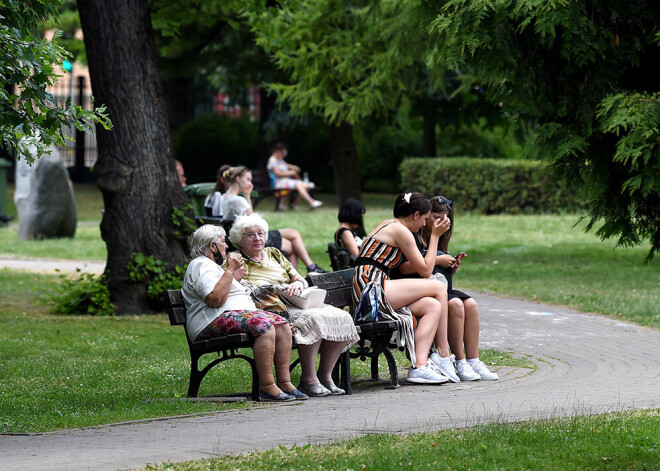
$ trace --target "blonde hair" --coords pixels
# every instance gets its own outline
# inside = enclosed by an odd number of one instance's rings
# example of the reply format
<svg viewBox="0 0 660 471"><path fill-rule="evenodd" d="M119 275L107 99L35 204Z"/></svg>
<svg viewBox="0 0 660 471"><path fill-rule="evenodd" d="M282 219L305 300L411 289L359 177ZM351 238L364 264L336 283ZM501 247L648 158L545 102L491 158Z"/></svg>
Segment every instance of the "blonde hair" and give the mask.
<svg viewBox="0 0 660 471"><path fill-rule="evenodd" d="M234 167L231 167L224 171L222 175L229 183L234 183L236 179L241 176L247 172L250 172L250 169L244 166L238 166Z"/></svg>

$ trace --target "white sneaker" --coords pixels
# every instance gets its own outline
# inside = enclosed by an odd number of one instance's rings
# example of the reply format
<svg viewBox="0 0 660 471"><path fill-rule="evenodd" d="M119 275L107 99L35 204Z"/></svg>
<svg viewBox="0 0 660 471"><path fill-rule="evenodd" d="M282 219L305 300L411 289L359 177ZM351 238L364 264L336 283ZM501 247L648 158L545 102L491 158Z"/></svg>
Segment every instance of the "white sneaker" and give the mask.
<svg viewBox="0 0 660 471"><path fill-rule="evenodd" d="M460 382L460 378L456 374L452 359L449 357L444 358L439 355L436 350L429 358L442 372L443 375L447 377L450 381L455 383Z"/></svg>
<svg viewBox="0 0 660 471"><path fill-rule="evenodd" d="M467 363L471 366L473 371L479 375L483 381L491 381L498 380L499 376L495 373L491 372L487 366L483 362L477 358L478 359L470 360Z"/></svg>
<svg viewBox="0 0 660 471"><path fill-rule="evenodd" d="M481 379L481 376L474 371L470 363L464 359L455 362L455 366L457 374L461 381L476 381Z"/></svg>
<svg viewBox="0 0 660 471"><path fill-rule="evenodd" d="M409 368L407 377L407 381L412 383L431 384L438 384L443 383L447 381L447 379L434 371L430 368L423 365L421 365L416 368Z"/></svg>
<svg viewBox="0 0 660 471"><path fill-rule="evenodd" d="M318 208L322 206L323 205L323 201L318 200L314 200L310 206L312 210L313 209Z"/></svg>

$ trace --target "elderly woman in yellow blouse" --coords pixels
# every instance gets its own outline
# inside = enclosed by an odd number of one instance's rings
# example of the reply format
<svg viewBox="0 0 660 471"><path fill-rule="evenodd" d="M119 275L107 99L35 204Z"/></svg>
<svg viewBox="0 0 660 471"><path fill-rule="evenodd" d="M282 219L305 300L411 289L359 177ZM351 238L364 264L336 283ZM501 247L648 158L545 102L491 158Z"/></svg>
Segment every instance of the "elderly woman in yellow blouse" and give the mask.
<svg viewBox="0 0 660 471"><path fill-rule="evenodd" d="M226 260L224 269L220 267L226 257L225 231L222 227L211 225L203 225L194 232L190 239L192 260L187 268L183 283L182 292L186 309L186 331L191 341L201 341L225 334L238 333L248 333L254 338L253 352L261 387L259 394L262 399L268 401L280 401L305 400L307 396L299 392L290 381L289 367L292 342L292 336L289 322L281 316L257 309L249 294L249 289L240 284L237 280L244 273L243 260L239 257L230 257ZM279 382L275 383L273 374L273 361Z"/></svg>
<svg viewBox="0 0 660 471"><path fill-rule="evenodd" d="M297 342L302 371L300 384L298 388L301 392L314 397L345 394L344 390L336 386L332 380L331 373L340 354L359 340L353 320L349 313L329 305L302 310L288 305L287 310L294 327L294 340ZM237 217L230 231L229 237L234 246L239 248L245 264L245 273L243 281L253 286L284 285L288 294L298 294L308 286L307 282L296 270L280 251L272 247L265 247L265 241L268 231L268 223L257 213ZM318 372L316 370L316 356L320 351L320 360Z"/></svg>

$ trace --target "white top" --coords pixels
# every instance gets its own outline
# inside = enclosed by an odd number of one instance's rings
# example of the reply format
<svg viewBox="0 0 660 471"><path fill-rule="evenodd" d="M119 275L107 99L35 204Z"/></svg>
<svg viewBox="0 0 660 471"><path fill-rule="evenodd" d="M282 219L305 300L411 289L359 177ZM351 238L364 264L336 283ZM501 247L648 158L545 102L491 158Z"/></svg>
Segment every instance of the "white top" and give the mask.
<svg viewBox="0 0 660 471"><path fill-rule="evenodd" d="M211 215L215 217L223 217L222 206L222 194L218 191L211 193L206 197L204 204L205 207L211 208Z"/></svg>
<svg viewBox="0 0 660 471"><path fill-rule="evenodd" d="M222 197L222 213L225 220L230 221L235 220L237 216L246 213L247 210L250 209L250 205L245 198L241 196L228 193L225 193Z"/></svg>
<svg viewBox="0 0 660 471"><path fill-rule="evenodd" d="M224 305L216 308L208 306L205 301L206 296L211 293L224 273L223 269L214 261L205 256L199 256L191 261L187 268L183 283L182 291L186 312L186 330L191 342L195 339L199 333L225 311L236 310L255 310L256 307L249 294L249 289L233 279L228 297Z"/></svg>

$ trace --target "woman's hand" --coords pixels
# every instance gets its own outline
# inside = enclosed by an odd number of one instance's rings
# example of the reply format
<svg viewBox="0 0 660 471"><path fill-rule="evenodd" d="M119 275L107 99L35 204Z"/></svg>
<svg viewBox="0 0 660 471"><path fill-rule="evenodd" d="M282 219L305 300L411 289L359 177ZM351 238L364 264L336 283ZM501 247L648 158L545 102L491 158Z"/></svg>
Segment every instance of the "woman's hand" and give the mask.
<svg viewBox="0 0 660 471"><path fill-rule="evenodd" d="M241 187L241 191L246 198L249 196L254 188L254 184L250 182L242 188Z"/></svg>
<svg viewBox="0 0 660 471"><path fill-rule="evenodd" d="M246 273L246 270L244 266L241 266L241 267L235 270L234 273L234 277L237 281L241 281L244 277Z"/></svg>
<svg viewBox="0 0 660 471"><path fill-rule="evenodd" d="M452 277L456 273L461 264L461 258L455 258L455 261L453 265L451 266L452 270Z"/></svg>
<svg viewBox="0 0 660 471"><path fill-rule="evenodd" d="M438 237L445 233L451 226L451 222L446 215L442 219L438 218L434 222L432 230L432 234Z"/></svg>
<svg viewBox="0 0 660 471"><path fill-rule="evenodd" d="M457 259L450 255L446 254L445 255L439 256L437 259L437 265L440 265L444 267L449 268L453 267L457 260Z"/></svg>
<svg viewBox="0 0 660 471"><path fill-rule="evenodd" d="M299 278L294 281L286 286L286 293L289 295L297 295L301 293L307 286L307 283L301 278Z"/></svg>
<svg viewBox="0 0 660 471"><path fill-rule="evenodd" d="M244 264L242 257L240 255L233 253L227 254L227 270L232 272L235 274L239 269L243 268ZM245 272L243 269L243 277Z"/></svg>

